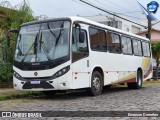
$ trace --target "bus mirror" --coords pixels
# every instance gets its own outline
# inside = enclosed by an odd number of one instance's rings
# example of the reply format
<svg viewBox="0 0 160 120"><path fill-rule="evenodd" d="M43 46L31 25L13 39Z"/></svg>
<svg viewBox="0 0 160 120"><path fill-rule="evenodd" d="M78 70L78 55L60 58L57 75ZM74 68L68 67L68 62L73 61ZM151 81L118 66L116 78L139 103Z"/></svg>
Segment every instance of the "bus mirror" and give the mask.
<svg viewBox="0 0 160 120"><path fill-rule="evenodd" d="M81 31L81 26L77 23L75 23L75 28L76 28L80 29L78 30Z"/></svg>
<svg viewBox="0 0 160 120"><path fill-rule="evenodd" d="M14 29L16 30L9 30L7 33L7 42L8 48L10 45L10 41L11 33L15 33L18 34L18 30Z"/></svg>
<svg viewBox="0 0 160 120"><path fill-rule="evenodd" d="M79 43L84 43L85 37L85 33L84 32L80 32L79 37Z"/></svg>

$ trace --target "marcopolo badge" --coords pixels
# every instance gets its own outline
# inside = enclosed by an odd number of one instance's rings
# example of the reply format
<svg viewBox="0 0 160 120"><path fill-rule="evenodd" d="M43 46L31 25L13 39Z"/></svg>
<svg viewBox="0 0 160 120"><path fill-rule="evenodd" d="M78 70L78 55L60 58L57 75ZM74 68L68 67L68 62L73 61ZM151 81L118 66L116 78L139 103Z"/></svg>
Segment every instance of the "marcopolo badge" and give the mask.
<svg viewBox="0 0 160 120"><path fill-rule="evenodd" d="M38 72L34 72L34 75L37 76L38 76Z"/></svg>

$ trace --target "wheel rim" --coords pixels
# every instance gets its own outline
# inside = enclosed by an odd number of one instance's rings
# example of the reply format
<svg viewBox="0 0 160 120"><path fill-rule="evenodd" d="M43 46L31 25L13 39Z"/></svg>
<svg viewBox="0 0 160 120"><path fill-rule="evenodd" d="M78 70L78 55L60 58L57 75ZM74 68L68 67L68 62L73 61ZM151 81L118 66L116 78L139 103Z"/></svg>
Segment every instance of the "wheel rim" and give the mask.
<svg viewBox="0 0 160 120"><path fill-rule="evenodd" d="M101 82L100 78L98 77L94 77L93 80L93 88L97 91L99 91L100 90Z"/></svg>

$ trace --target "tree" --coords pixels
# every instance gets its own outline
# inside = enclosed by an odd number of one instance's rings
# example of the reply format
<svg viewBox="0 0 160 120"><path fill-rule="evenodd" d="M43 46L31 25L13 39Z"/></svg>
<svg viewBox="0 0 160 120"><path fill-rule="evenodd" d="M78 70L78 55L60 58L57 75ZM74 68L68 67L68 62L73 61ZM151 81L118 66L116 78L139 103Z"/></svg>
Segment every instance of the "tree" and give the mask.
<svg viewBox="0 0 160 120"><path fill-rule="evenodd" d="M8 30L13 29L18 29L21 24L27 22L31 21L36 20L36 17L34 17L33 12L28 4L27 4L25 0L17 7L13 7L13 9L11 9L3 7L0 6L0 11L3 11L4 15L4 18L2 19L0 19L0 45L4 47L8 46L7 45L7 41L6 34ZM0 64L0 67L3 68L0 72L0 77L1 81L7 82L7 80L11 80L12 78L12 67L13 59L15 44L15 36L14 34L11 38L11 42L10 47L7 51L6 53L8 57L8 64ZM0 52L0 53L4 53L2 52Z"/></svg>
<svg viewBox="0 0 160 120"><path fill-rule="evenodd" d="M152 43L152 55L153 57L156 61L156 69L154 79L157 80L158 80L158 70L160 62L160 42L156 42Z"/></svg>

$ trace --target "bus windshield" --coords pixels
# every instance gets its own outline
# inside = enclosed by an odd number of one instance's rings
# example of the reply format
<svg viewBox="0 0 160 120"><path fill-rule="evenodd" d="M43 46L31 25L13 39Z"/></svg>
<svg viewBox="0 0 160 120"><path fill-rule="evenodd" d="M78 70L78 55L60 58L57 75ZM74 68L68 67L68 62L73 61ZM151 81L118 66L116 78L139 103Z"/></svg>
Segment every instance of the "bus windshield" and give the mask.
<svg viewBox="0 0 160 120"><path fill-rule="evenodd" d="M68 21L57 21L53 22L50 22L38 24L30 25L21 27L17 40L16 48L15 53L15 61L20 62L43 62L51 60L55 60L69 55L69 40L70 26L70 22Z"/></svg>

